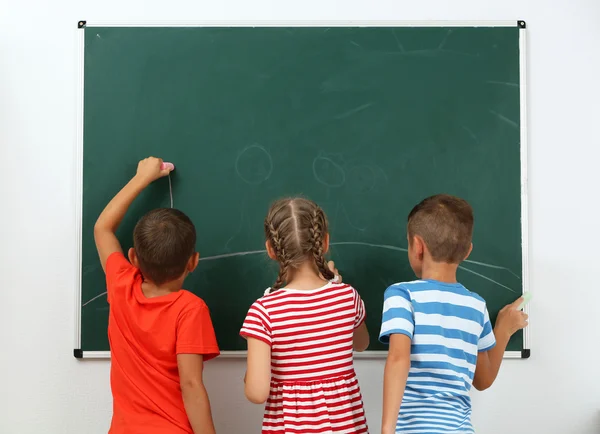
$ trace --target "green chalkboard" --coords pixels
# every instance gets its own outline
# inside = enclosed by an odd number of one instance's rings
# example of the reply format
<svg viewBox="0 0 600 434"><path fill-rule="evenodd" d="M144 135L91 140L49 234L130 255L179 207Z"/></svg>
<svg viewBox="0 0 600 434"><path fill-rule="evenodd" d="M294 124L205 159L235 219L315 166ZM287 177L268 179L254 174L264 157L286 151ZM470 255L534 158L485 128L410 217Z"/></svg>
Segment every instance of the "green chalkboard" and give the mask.
<svg viewBox="0 0 600 434"><path fill-rule="evenodd" d="M185 286L207 301L222 350L244 350L246 345L237 333L250 304L275 280L276 268L261 251L264 246L262 223L270 202L281 196L303 194L323 206L331 224L331 254L348 282L356 287L366 302L373 350L385 349L377 341L384 289L394 282L414 279L406 255L405 219L412 206L428 195L443 192L463 196L474 206L476 221L472 259L459 271L460 281L486 299L492 315L522 293L521 176L519 28L515 27L387 28L142 28L85 27L84 83L80 349L84 351L108 351L106 288L93 240L93 224L105 205L135 172L138 160L153 154L176 164L171 180L175 206L189 215L196 224L201 264ZM133 226L141 215L152 208L169 206L169 184L166 178L154 183L132 206L118 233L124 248L131 247ZM525 348L521 333L509 343L511 352Z"/></svg>

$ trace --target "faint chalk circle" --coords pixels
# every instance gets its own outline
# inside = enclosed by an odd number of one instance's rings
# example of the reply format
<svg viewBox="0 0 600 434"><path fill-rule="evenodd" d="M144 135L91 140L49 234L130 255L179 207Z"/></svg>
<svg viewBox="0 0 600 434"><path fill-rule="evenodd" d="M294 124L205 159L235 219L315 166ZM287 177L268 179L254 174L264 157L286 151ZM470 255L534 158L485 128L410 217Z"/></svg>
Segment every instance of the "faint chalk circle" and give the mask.
<svg viewBox="0 0 600 434"><path fill-rule="evenodd" d="M312 167L314 178L320 183L328 187L334 188L341 187L346 182L346 177L344 169L330 158L323 156L317 156L313 161Z"/></svg>
<svg viewBox="0 0 600 434"><path fill-rule="evenodd" d="M374 168L368 165L360 165L350 168L350 179L348 182L349 188L353 191L359 193L366 193L371 191L375 187L377 180L377 174Z"/></svg>
<svg viewBox="0 0 600 434"><path fill-rule="evenodd" d="M236 173L242 180L248 184L257 185L269 179L273 170L273 165L272 158L268 151L265 148L258 144L253 144L243 149L238 155L235 162L235 167Z"/></svg>

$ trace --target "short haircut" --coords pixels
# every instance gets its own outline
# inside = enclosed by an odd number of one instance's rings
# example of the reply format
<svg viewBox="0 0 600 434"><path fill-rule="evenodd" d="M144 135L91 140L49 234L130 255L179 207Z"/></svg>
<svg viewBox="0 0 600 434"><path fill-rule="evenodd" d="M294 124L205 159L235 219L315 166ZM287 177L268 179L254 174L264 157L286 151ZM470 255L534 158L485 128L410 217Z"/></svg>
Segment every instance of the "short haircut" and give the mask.
<svg viewBox="0 0 600 434"><path fill-rule="evenodd" d="M195 253L196 235L196 230L191 220L181 210L161 208L153 210L142 217L135 227L133 236L135 249L141 271L145 278L158 285L177 279L183 274L190 258Z"/></svg>
<svg viewBox="0 0 600 434"><path fill-rule="evenodd" d="M450 195L441 194L428 197L413 208L408 217L407 229L410 240L415 236L420 236L425 243L434 261L457 264L463 261L469 252L471 246L474 221L472 208L467 201Z"/></svg>

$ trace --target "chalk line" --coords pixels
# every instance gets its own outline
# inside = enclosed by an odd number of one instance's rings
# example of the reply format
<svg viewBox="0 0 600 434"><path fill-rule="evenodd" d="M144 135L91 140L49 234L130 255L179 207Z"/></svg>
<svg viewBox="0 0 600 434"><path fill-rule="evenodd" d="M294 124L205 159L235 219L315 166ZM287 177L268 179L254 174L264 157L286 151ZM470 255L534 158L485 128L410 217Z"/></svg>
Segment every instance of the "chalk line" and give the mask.
<svg viewBox="0 0 600 434"><path fill-rule="evenodd" d="M511 82L506 82L489 80L485 82L489 84L491 84L502 85L512 87L519 88L519 84Z"/></svg>
<svg viewBox="0 0 600 434"><path fill-rule="evenodd" d="M355 245L403 252L408 252L406 248L390 245L369 243L367 242L355 242L348 241L344 242L335 242L329 245L334 246ZM209 261L234 257L241 256L247 256L267 253L265 249L261 250L257 250L224 254L204 257L200 257L199 261ZM459 268L470 273L489 281L514 293L518 293L509 287L471 269L460 265ZM507 271L517 278L520 277L506 267L499 266L471 260L467 260L463 262L468 262L477 265L494 269L503 270ZM103 292L82 304L82 308L97 299L107 294L107 292Z"/></svg>
<svg viewBox="0 0 600 434"><path fill-rule="evenodd" d="M488 277L463 266L459 266L459 268L491 282L504 288L514 293L518 292Z"/></svg>
<svg viewBox="0 0 600 434"><path fill-rule="evenodd" d="M514 128L519 129L519 125L514 121L499 113L492 110L489 110L490 113Z"/></svg>
<svg viewBox="0 0 600 434"><path fill-rule="evenodd" d="M170 174L169 172L168 177L169 188L170 198L170 208L173 208L174 206L173 198L172 185Z"/></svg>
<svg viewBox="0 0 600 434"><path fill-rule="evenodd" d="M84 307L88 304L103 296L107 294L107 292L106 291L94 297L83 304L82 307Z"/></svg>
<svg viewBox="0 0 600 434"><path fill-rule="evenodd" d="M339 120L352 116L352 115L364 110L368 108L374 104L374 102L369 102L362 105L335 116L334 117L334 118Z"/></svg>

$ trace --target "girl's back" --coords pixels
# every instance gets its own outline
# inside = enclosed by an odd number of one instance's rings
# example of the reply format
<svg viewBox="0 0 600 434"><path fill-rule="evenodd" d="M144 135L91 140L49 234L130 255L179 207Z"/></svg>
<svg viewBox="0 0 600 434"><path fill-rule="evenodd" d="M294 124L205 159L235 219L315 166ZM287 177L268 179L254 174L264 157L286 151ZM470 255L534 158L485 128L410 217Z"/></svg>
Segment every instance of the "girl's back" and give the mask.
<svg viewBox="0 0 600 434"><path fill-rule="evenodd" d="M357 292L350 285L331 283L337 275L333 263L328 264L324 258L329 246L328 224L324 212L314 202L301 198L277 200L271 207L264 222L267 252L270 258L279 262L279 274L272 288L251 306L240 333L248 342L248 365L245 388L246 398L255 403L266 403L262 433L295 434L332 433L368 433L359 386L353 366L353 350L362 351L368 346L369 338L364 321L365 313L364 305Z"/></svg>
<svg viewBox="0 0 600 434"><path fill-rule="evenodd" d="M271 345L271 391L267 402L263 424L263 433L368 433L360 391L353 365L353 332L364 320L364 305L354 288L348 285L330 283L322 287L312 290L281 289L267 295L255 302L249 312L241 332L243 336L259 339Z"/></svg>

